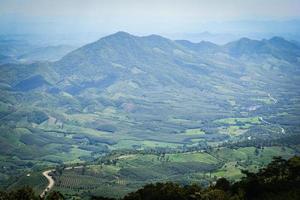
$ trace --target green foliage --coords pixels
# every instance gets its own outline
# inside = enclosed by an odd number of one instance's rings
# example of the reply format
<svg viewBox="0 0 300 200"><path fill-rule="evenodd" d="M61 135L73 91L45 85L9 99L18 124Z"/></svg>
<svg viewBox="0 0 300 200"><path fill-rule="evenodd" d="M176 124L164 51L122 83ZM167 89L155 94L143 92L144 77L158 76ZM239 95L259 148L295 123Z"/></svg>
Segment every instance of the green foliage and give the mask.
<svg viewBox="0 0 300 200"><path fill-rule="evenodd" d="M28 122L33 123L39 124L47 120L48 120L48 118L47 114L43 113L45 112L38 111L34 111L30 113L27 116L27 118Z"/></svg>
<svg viewBox="0 0 300 200"><path fill-rule="evenodd" d="M135 200L139 199L148 200L154 199L167 200L171 200L169 199L176 200L180 200L185 199L184 196L185 196L184 189L177 184L171 183L159 183L155 184L152 184L144 186L143 188L135 192L131 193L127 195L122 199L127 200Z"/></svg>
<svg viewBox="0 0 300 200"><path fill-rule="evenodd" d="M183 186L172 182L149 184L138 190L130 193L123 197L122 200L188 200L236 200L240 199L251 200L261 199L270 200L278 200L282 199L291 200L297 200L300 196L300 176L299 172L300 168L300 157L294 157L288 160L285 160L279 157L275 157L273 161L265 168L261 169L256 173L245 171L246 176L241 180L232 184L224 178L218 179L216 183L207 188L203 188L195 184ZM32 189L28 187L25 187L18 190L10 192L0 192L0 199L3 200L32 200L37 199ZM59 192L53 191L47 195L46 200L62 200L66 198ZM113 200L113 198L99 197L92 195L91 200Z"/></svg>
<svg viewBox="0 0 300 200"><path fill-rule="evenodd" d="M215 188L218 189L225 191L228 191L230 188L230 182L225 178L222 178L218 179L215 185Z"/></svg>
<svg viewBox="0 0 300 200"><path fill-rule="evenodd" d="M47 195L45 200L65 200L65 198L60 192L56 191L53 191L51 192Z"/></svg>
<svg viewBox="0 0 300 200"><path fill-rule="evenodd" d="M0 192L0 200L39 200L40 198L41 197L37 196L31 187L26 186L19 189L10 191L9 192L1 191ZM56 191L52 191L46 196L45 200L65 200L65 197L60 193Z"/></svg>
<svg viewBox="0 0 300 200"><path fill-rule="evenodd" d="M38 200L39 198L37 197L32 189L33 188L28 187L24 187L17 190L9 192L0 192L0 199L3 200Z"/></svg>
<svg viewBox="0 0 300 200"><path fill-rule="evenodd" d="M243 172L247 175L242 180L232 184L227 180L223 178L217 180L216 184L204 189L196 185L182 186L172 183L163 183L149 184L140 189L135 192L130 193L123 198L123 200L153 200L157 199L168 200L174 199L183 200L189 200L193 199L202 200L216 200L243 199L252 200L256 199L275 200L285 199L288 200L295 200L300 198L300 176L299 172L300 168L300 157L294 157L288 160L285 160L279 157L275 157L273 161L265 168L261 169L258 173Z"/></svg>
<svg viewBox="0 0 300 200"><path fill-rule="evenodd" d="M249 199L262 198L267 199L271 199L271 197L276 199L280 199L286 196L290 196L291 195L299 198L300 192L300 177L299 170L296 174L295 171L300 169L300 161L299 157L294 157L288 160L289 161L285 160L280 157L274 157L273 161L269 164L266 168L260 169L258 173L252 173L247 171L243 171L247 176L233 186L235 191L243 189L246 198Z"/></svg>
<svg viewBox="0 0 300 200"><path fill-rule="evenodd" d="M20 91L27 91L35 89L42 86L46 84L48 84L41 75L38 75L31 77L25 80L20 81L19 83L15 85L14 89Z"/></svg>

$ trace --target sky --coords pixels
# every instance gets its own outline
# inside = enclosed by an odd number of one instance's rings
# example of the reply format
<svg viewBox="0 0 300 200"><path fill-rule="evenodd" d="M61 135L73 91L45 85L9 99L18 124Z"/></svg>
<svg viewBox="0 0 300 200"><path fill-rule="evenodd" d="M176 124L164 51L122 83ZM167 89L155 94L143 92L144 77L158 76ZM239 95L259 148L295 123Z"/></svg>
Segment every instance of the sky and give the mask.
<svg viewBox="0 0 300 200"><path fill-rule="evenodd" d="M136 22L163 20L168 20L175 22L174 20L180 20L180 22L188 20L196 21L235 19L266 19L298 17L300 12L300 0L1 0L0 12L3 14L21 14L41 17L48 16L71 17L78 17L87 19L96 18L100 21L105 20L119 21L121 19L125 21L132 20Z"/></svg>
<svg viewBox="0 0 300 200"><path fill-rule="evenodd" d="M247 31L268 32L283 30L292 32L299 29L295 27L294 22L300 19L300 0L0 0L0 30L2 34L15 33L62 33L103 34L115 32L120 30L138 34L155 33L175 34L178 33L196 33L206 31L218 33L219 32L227 33Z"/></svg>

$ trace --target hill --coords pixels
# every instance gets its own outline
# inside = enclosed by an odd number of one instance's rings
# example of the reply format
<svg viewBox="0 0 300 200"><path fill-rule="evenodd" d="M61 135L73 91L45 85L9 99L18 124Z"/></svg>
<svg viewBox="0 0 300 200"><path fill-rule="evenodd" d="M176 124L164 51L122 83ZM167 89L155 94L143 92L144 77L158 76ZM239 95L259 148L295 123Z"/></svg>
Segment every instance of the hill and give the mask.
<svg viewBox="0 0 300 200"><path fill-rule="evenodd" d="M34 167L67 163L85 162L96 159L103 154L116 150L139 150L160 149L169 150L198 148L202 150L240 142L247 145L261 143L270 145L274 141L299 134L299 104L299 83L300 79L299 58L300 47L294 43L278 37L267 40L252 40L244 38L221 46L206 42L194 43L186 41L175 41L156 35L138 37L122 31L81 47L69 53L56 62L40 62L29 64L6 64L0 66L0 121L1 163L4 167L1 172L0 181L8 185L8 179L14 174L12 169L19 169L21 173ZM295 153L299 148L294 143L291 147Z"/></svg>

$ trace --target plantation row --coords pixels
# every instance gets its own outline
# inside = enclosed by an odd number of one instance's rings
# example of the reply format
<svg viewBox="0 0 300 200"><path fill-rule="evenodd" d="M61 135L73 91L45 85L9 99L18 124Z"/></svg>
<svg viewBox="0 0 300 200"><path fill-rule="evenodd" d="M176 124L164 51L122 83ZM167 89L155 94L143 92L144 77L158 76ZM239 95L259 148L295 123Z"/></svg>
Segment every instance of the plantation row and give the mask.
<svg viewBox="0 0 300 200"><path fill-rule="evenodd" d="M91 189L96 188L102 185L102 181L97 178L88 176L76 175L68 175L64 176L61 176L57 181L57 185L55 186L60 187L74 189Z"/></svg>

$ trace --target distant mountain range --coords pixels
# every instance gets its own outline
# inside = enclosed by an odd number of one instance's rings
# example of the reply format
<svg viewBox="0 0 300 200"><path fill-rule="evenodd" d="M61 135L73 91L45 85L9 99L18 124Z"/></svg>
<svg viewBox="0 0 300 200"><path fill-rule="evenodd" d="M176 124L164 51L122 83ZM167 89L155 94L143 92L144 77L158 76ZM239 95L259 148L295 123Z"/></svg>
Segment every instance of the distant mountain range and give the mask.
<svg viewBox="0 0 300 200"><path fill-rule="evenodd" d="M76 48L76 47L69 45L57 45L41 46L36 44L32 44L23 40L17 40L1 38L0 36L0 64L11 63L31 63L41 61L56 61L58 60L65 55Z"/></svg>
<svg viewBox="0 0 300 200"><path fill-rule="evenodd" d="M124 32L118 32L118 33L105 37L95 42L82 47L72 52L65 56L59 61L55 63L56 69L59 73L75 74L79 72L81 77L85 72L92 76L98 74L94 71L113 73L119 73L139 66L143 66L141 70L154 70L156 63L160 66L164 63L170 64L163 67L156 68L156 71L161 70L166 70L170 73L170 66L179 67L181 71L183 66L178 66L180 62L188 62L195 59L195 63L203 61L203 55L226 54L232 57L238 58L244 55L250 57L257 56L261 57L266 56L271 56L280 59L293 59L295 63L300 55L299 47L296 43L292 43L279 37L275 37L268 40L262 40L260 41L243 38L237 41L231 42L223 46L219 46L210 42L206 42L194 43L182 40L174 41L162 37L157 35L152 35L144 37L137 37ZM117 65L118 70L115 69ZM174 74L174 67L172 71Z"/></svg>

